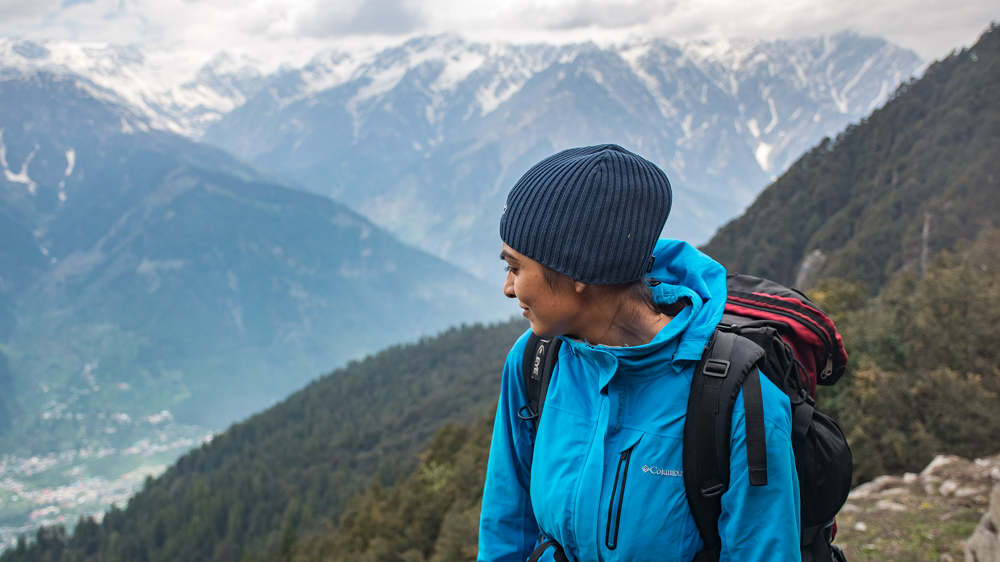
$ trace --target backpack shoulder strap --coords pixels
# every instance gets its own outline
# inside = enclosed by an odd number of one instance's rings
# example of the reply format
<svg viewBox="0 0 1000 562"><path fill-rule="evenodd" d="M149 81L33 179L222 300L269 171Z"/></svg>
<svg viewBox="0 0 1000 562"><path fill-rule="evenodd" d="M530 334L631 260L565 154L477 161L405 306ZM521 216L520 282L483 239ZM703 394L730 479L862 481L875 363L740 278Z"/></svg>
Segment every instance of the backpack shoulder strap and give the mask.
<svg viewBox="0 0 1000 562"><path fill-rule="evenodd" d="M751 486L767 485L767 477L762 396L757 363L765 357L764 350L749 340L731 332L716 330L694 372L686 417L683 454L685 491L691 511L705 547L695 558L695 562L717 561L721 553L721 540L718 529L718 520L721 514L721 496L729 487L729 464L732 411L741 388L744 393L747 451Z"/></svg>
<svg viewBox="0 0 1000 562"><path fill-rule="evenodd" d="M518 412L518 416L522 419L531 422L533 429L537 430L552 373L555 367L561 340L557 338L544 339L532 333L526 343L524 351L524 361L522 367L522 376L527 395L528 401Z"/></svg>

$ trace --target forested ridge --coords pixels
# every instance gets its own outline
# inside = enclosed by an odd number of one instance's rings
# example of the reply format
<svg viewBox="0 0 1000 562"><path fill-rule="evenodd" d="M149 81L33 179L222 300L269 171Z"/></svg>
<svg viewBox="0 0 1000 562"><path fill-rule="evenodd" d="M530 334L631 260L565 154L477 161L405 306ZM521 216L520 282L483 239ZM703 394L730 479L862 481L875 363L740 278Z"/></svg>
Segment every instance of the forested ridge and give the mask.
<svg viewBox="0 0 1000 562"><path fill-rule="evenodd" d="M857 483L882 474L918 470L939 452L972 457L996 453L1000 431L1000 349L1000 212L998 194L1000 38L994 25L975 46L931 66L921 80L906 85L872 118L813 150L763 193L747 215L724 228L705 250L735 269L790 283L801 258L818 248L825 256L809 295L836 320L851 356L848 374L834 387L820 389L818 404L840 422L853 448ZM125 510L111 510L100 524L85 520L70 537L62 529L45 529L0 557L0 562L47 561L87 562L188 560L286 562L338 561L437 562L475 559L478 518L493 409L503 357L525 325L520 321L491 327L466 327L414 345L393 348L322 379L270 410L238 425L186 456L132 499ZM859 165L875 149L902 156L891 167ZM918 261L926 212L931 212L932 240L925 269ZM859 184L865 173L878 171L884 183Z"/></svg>
<svg viewBox="0 0 1000 562"><path fill-rule="evenodd" d="M785 284L833 277L866 284L874 294L899 268L918 266L923 252L925 221L929 253L952 248L960 241L973 239L984 225L1000 226L1000 106L1000 32L994 23L972 47L931 65L920 79L902 85L888 102L861 123L849 127L834 140L827 139L803 156L761 194L745 213L722 228L703 250L732 271L770 278ZM806 279L797 279L802 264L812 254Z"/></svg>

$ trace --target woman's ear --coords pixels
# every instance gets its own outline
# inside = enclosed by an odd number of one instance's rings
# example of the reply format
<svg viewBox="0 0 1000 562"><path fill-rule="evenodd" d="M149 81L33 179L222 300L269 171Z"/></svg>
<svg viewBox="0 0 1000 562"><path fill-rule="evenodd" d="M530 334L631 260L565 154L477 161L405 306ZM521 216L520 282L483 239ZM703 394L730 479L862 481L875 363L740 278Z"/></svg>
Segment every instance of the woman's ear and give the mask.
<svg viewBox="0 0 1000 562"><path fill-rule="evenodd" d="M579 281L574 281L574 286L575 290L577 293L581 293L585 290L588 285Z"/></svg>

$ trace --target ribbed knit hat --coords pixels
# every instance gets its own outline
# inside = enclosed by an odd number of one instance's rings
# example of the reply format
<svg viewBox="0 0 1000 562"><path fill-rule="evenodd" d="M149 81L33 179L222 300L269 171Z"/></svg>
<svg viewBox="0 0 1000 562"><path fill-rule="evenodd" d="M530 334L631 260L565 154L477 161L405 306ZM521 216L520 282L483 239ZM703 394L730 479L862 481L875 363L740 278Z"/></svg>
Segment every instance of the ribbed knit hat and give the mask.
<svg viewBox="0 0 1000 562"><path fill-rule="evenodd" d="M670 184L664 172L652 163L614 144L569 149L542 160L523 175L510 192L500 223L500 238L514 250L554 270L583 283L600 285L632 282L642 278L650 264L651 253L668 216L672 200Z"/></svg>

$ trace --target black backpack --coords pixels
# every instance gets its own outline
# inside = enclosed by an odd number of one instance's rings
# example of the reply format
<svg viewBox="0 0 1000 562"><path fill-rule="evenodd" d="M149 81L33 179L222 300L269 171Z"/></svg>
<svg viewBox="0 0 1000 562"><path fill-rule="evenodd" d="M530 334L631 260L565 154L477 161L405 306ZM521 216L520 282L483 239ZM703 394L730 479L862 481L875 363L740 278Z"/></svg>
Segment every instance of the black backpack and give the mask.
<svg viewBox="0 0 1000 562"><path fill-rule="evenodd" d="M852 481L852 458L848 444L837 423L814 408L815 385L833 385L846 371L847 355L833 322L803 294L767 280L731 273L727 278L728 296L724 316L696 367L686 415L683 458L684 483L688 502L705 547L695 556L694 562L718 562L722 547L717 525L721 510L721 496L728 488L732 410L741 388L744 394L747 456L751 486L767 485L767 469L762 395L758 373L762 373L790 397L792 413L792 442L800 490L802 562L847 562L840 548L831 544L835 533L835 516L847 500ZM518 415L537 427L562 340L544 339L532 334L526 345L522 372L528 399ZM551 540L540 545L531 558L537 560L548 546L556 548L556 560L566 560L564 551ZM654 287L659 281L648 279Z"/></svg>

